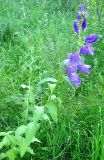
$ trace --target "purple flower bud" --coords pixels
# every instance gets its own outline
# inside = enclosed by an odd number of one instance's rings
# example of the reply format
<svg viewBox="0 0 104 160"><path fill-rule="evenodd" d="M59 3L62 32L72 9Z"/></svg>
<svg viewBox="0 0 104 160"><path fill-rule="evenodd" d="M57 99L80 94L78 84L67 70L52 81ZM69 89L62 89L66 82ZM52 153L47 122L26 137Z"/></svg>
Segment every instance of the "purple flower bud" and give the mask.
<svg viewBox="0 0 104 160"><path fill-rule="evenodd" d="M86 74L89 74L91 66L92 65L85 65L79 64L77 67L79 68L77 69Z"/></svg>
<svg viewBox="0 0 104 160"><path fill-rule="evenodd" d="M79 33L79 29L78 24L77 22L74 22L74 26L72 27L74 27L74 31L77 33Z"/></svg>
<svg viewBox="0 0 104 160"><path fill-rule="evenodd" d="M84 12L84 5L82 3L80 6L80 12Z"/></svg>
<svg viewBox="0 0 104 160"><path fill-rule="evenodd" d="M90 43L92 43L98 40L99 37L97 36L99 35L91 34L85 38L85 42Z"/></svg>
<svg viewBox="0 0 104 160"><path fill-rule="evenodd" d="M81 15L78 13L76 17L79 22L81 19Z"/></svg>
<svg viewBox="0 0 104 160"><path fill-rule="evenodd" d="M70 81L71 81L74 86L74 87L78 87L81 83L81 79L77 73L71 73L69 76Z"/></svg>
<svg viewBox="0 0 104 160"><path fill-rule="evenodd" d="M87 45L81 48L80 49L80 53L83 54L88 54L93 55L94 53L94 49L92 45L93 44L87 44Z"/></svg>
<svg viewBox="0 0 104 160"><path fill-rule="evenodd" d="M77 16L78 17L77 20L81 21L79 20L84 19L88 17L88 12L85 11L83 3L82 5L81 3L79 12ZM80 16L81 19L79 19Z"/></svg>
<svg viewBox="0 0 104 160"><path fill-rule="evenodd" d="M77 52L73 54L72 53L68 53L68 55L69 61L71 65L76 65L82 62L83 62L83 60L79 54L79 52Z"/></svg>
<svg viewBox="0 0 104 160"><path fill-rule="evenodd" d="M82 23L82 30L85 30L86 26L87 26L86 19L84 19Z"/></svg>

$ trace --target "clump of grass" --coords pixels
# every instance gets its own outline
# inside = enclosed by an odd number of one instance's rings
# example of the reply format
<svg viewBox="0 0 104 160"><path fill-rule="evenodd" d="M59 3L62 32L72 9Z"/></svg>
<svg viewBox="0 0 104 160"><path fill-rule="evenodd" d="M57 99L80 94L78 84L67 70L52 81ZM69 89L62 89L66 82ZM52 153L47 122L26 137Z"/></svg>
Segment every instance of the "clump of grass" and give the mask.
<svg viewBox="0 0 104 160"><path fill-rule="evenodd" d="M12 36L13 36L13 32L12 29L11 29L9 24L7 23L8 24L4 23L1 23L0 26L0 42L3 42L1 43L11 40Z"/></svg>

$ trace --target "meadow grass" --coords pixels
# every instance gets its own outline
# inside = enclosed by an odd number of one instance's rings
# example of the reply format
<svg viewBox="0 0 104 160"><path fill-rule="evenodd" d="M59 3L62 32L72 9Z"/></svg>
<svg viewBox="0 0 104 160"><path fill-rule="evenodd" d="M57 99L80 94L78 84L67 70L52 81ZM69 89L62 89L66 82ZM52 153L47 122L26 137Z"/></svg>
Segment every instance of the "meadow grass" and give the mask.
<svg viewBox="0 0 104 160"><path fill-rule="evenodd" d="M31 94L32 100L31 100L33 104L42 106L46 103L49 92L47 83L41 83L42 80L46 78L55 78L57 81L57 85L55 93L61 100L61 104L58 108L58 120L57 124L53 122L51 126L48 122L41 123L40 131L37 135L37 137L42 143L33 145L35 156L30 156L30 154L25 154L27 155L23 158L28 160L32 159L37 160L104 160L104 132L104 97L104 52L103 54L104 46L104 35L103 31L104 19L102 15L100 23L97 15L95 1L93 0L85 4L89 6L89 17L88 22L89 28L85 34L96 33L100 36L99 42L94 44L95 50L94 60L89 56L87 61L93 66L90 75L84 78L83 84L75 91L73 87L64 79L65 74L63 68L62 63L65 58L67 58L67 53L77 51L76 40L77 36L74 35L73 26L73 22L75 18L76 11L80 2L76 0L72 1L50 0L0 0L0 131L16 130L16 127L26 123L23 113L26 107L25 99L28 91L22 88L21 84L31 85L32 90Z"/></svg>

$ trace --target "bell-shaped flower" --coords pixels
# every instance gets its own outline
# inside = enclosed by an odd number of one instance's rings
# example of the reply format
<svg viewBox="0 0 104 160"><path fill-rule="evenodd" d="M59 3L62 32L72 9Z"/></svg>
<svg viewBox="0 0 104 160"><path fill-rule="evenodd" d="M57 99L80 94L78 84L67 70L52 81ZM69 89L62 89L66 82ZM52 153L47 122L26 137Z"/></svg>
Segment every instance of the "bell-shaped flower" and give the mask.
<svg viewBox="0 0 104 160"><path fill-rule="evenodd" d="M71 82L74 86L75 87L76 87L80 86L81 82L81 79L77 73L71 73L69 76L69 78Z"/></svg>
<svg viewBox="0 0 104 160"><path fill-rule="evenodd" d="M77 68L77 66L68 66L66 70L67 74L70 75L70 73L75 73Z"/></svg>
<svg viewBox="0 0 104 160"><path fill-rule="evenodd" d="M79 70L84 73L87 74L89 74L91 66L92 65L86 65L80 64L77 66L78 70Z"/></svg>
<svg viewBox="0 0 104 160"><path fill-rule="evenodd" d="M85 42L90 43L92 43L98 40L99 36L98 38L98 35L94 34L91 34L85 38Z"/></svg>
<svg viewBox="0 0 104 160"><path fill-rule="evenodd" d="M84 46L81 48L80 49L80 53L83 54L88 54L93 55L94 53L94 49L92 45L93 44L88 43L88 44Z"/></svg>
<svg viewBox="0 0 104 160"><path fill-rule="evenodd" d="M79 53L80 52L77 52L73 54L72 53L68 53L69 63L71 65L76 65L83 62L83 60Z"/></svg>

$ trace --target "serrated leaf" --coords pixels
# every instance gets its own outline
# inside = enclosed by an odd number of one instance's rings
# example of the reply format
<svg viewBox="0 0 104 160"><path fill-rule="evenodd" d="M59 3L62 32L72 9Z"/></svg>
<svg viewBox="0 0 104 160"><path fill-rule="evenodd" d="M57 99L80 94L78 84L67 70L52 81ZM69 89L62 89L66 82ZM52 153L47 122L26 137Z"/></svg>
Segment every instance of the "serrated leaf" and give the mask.
<svg viewBox="0 0 104 160"><path fill-rule="evenodd" d="M27 152L28 152L33 155L34 155L34 152L32 148L30 147L27 148Z"/></svg>
<svg viewBox="0 0 104 160"><path fill-rule="evenodd" d="M57 123L57 119L58 121L57 116L57 106L51 101L50 100L47 104L47 107L50 114L53 120Z"/></svg>
<svg viewBox="0 0 104 160"><path fill-rule="evenodd" d="M21 139L21 143L19 144L20 152L21 157L23 157L25 153L26 153L29 146L32 142L32 140L35 135L37 128L37 126L33 123L29 123L26 128L25 133L25 138L23 139Z"/></svg>

